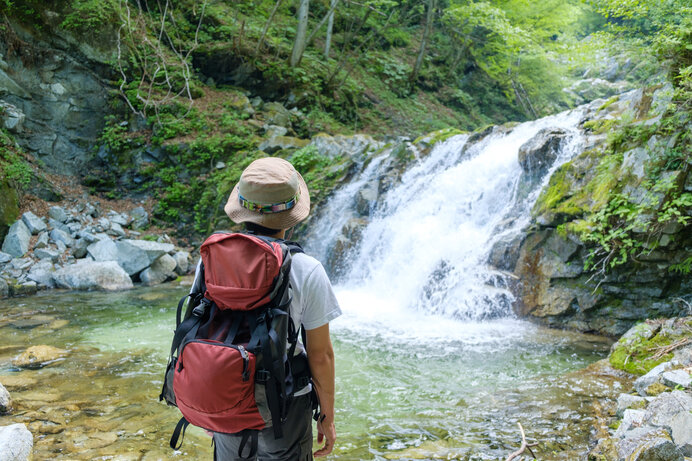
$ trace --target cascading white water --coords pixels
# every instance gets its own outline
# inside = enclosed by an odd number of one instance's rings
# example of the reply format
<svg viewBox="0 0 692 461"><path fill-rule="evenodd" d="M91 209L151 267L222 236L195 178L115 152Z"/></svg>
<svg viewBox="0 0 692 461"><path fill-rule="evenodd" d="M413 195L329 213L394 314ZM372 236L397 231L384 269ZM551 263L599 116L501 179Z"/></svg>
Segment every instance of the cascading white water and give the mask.
<svg viewBox="0 0 692 461"><path fill-rule="evenodd" d="M521 124L510 130L498 130L464 149L470 136L455 136L435 146L430 153L407 170L400 183L379 199L378 205L357 246L348 254L349 268L337 286L337 293L345 309L348 326L378 330L383 324L407 334L420 331L424 337L458 338L459 326L452 319L474 322L488 318L511 317L512 295L506 290L507 276L487 266L489 251L497 239L518 233L528 224L530 209L551 174L546 174L529 193L517 194L517 188L522 171L518 161L518 148L544 128L562 128L570 133L549 173L574 155L583 143L576 127L584 113L580 109ZM334 206L336 211L321 217L313 227L323 230L312 234L326 237L315 253L323 256L330 241L336 237L349 216L347 210L358 188L378 174L377 168L385 163L379 158L374 160L358 179L338 192L327 208Z"/></svg>

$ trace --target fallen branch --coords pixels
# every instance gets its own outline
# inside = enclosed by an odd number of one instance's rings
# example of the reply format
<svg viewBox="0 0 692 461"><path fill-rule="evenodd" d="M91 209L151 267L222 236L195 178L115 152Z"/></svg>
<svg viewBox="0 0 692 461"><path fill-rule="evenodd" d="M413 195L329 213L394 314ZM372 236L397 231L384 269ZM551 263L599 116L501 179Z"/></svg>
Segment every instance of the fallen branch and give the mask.
<svg viewBox="0 0 692 461"><path fill-rule="evenodd" d="M535 443L529 444L527 443L523 427L518 421L518 425L520 430L522 442L519 450L512 453L506 458L506 461L510 461L517 457L521 455L528 449L533 458L536 459L535 455L531 449L531 448L539 444Z"/></svg>
<svg viewBox="0 0 692 461"><path fill-rule="evenodd" d="M688 338L683 338L669 345L656 348L656 353L651 356L651 360L657 360L661 358L676 349L684 346L688 344L692 343L692 338L686 337Z"/></svg>

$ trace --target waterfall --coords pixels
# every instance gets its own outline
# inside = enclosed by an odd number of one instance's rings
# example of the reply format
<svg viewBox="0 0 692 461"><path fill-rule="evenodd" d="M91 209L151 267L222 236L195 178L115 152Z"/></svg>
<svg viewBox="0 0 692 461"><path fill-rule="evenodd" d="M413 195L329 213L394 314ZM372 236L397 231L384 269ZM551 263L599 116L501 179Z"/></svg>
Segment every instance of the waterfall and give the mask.
<svg viewBox="0 0 692 461"><path fill-rule="evenodd" d="M583 108L503 129L497 128L479 141L468 135L458 135L436 145L407 168L398 183L380 196L356 244L339 256L347 263L336 284L337 293L347 312L369 325L410 318L412 329L426 316L462 322L476 322L492 318L512 318L511 304L514 300L507 287L512 275L488 266L488 257L493 246L499 239L517 237L530 221L530 210L553 171L580 151L584 139L577 127L584 114ZM313 245L306 248L323 261L329 260L328 255L350 217L354 216L354 197L360 188L384 174L382 169L388 165L386 152L371 161L356 179L335 193L326 207L330 211L319 216L311 227ZM518 160L519 147L545 128L558 128L568 133L553 164L537 179L527 183ZM530 185L522 190L519 184Z"/></svg>

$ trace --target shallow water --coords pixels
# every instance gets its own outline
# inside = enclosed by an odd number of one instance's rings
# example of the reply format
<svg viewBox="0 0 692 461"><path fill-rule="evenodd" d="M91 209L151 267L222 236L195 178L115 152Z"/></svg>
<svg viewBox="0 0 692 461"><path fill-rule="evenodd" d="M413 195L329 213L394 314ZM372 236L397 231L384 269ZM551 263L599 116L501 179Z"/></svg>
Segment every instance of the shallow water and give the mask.
<svg viewBox="0 0 692 461"><path fill-rule="evenodd" d="M331 324L337 359L338 444L332 459L352 460L367 459L503 459L520 445L517 421L522 423L529 438L541 442L535 450L541 460L575 460L586 450L593 421L592 408L595 398L615 395L620 384L612 377L571 373L605 356L609 343L602 338L545 329L520 321L507 319L490 322L467 322L415 313L388 323L388 312L375 313L347 291L338 291L345 314ZM179 416L177 411L157 401L171 337L177 301L188 288L172 284L117 293L45 292L33 297L0 301L0 383L7 382L16 410L9 416L0 417L0 426L22 421L30 427L35 439L34 459L211 459L210 439L198 429L189 429L182 450L175 454L166 444ZM18 370L11 365L11 360L29 346L42 344L68 349L70 355L39 370Z"/></svg>

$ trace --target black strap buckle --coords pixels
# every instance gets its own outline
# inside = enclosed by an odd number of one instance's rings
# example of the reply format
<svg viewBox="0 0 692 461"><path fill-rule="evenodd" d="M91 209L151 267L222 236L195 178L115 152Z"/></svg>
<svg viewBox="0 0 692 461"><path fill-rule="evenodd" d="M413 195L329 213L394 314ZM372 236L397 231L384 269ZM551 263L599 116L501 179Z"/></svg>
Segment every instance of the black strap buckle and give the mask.
<svg viewBox="0 0 692 461"><path fill-rule="evenodd" d="M269 371L265 370L257 370L255 374L255 381L258 383L264 383L268 382L271 377L271 375Z"/></svg>

